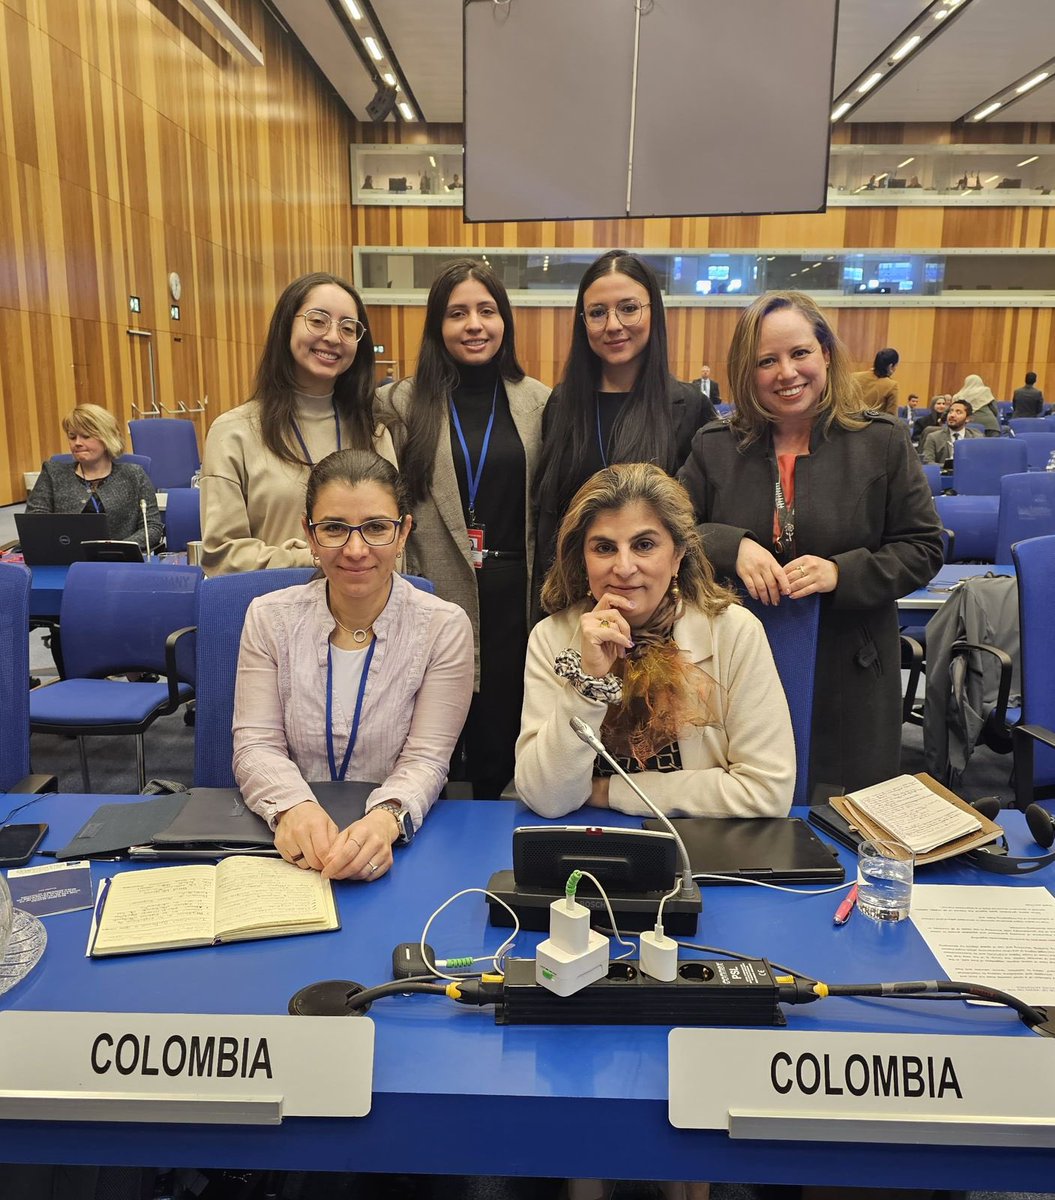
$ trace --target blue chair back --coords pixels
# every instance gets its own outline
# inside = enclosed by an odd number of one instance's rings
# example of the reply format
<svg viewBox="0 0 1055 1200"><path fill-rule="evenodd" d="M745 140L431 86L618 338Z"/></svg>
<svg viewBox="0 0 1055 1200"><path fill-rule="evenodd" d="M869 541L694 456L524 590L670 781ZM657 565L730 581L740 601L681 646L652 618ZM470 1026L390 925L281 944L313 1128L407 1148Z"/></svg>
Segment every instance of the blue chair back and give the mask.
<svg viewBox="0 0 1055 1200"><path fill-rule="evenodd" d="M166 507L164 511L166 534L166 544L169 551L186 551L188 541L201 540L200 493L198 488L182 487L169 489L166 494Z"/></svg>
<svg viewBox="0 0 1055 1200"><path fill-rule="evenodd" d="M151 460L149 456L133 453L126 453L121 456L119 461L140 466L147 475L151 476ZM51 456L51 461L58 462L73 463L75 457L71 454L56 454Z"/></svg>
<svg viewBox="0 0 1055 1200"><path fill-rule="evenodd" d="M1048 414L1043 418L1049 431L1055 431L1055 414Z"/></svg>
<svg viewBox="0 0 1055 1200"><path fill-rule="evenodd" d="M6 792L29 773L29 657L28 642L31 571L20 564L4 563L0 565L0 714L0 792Z"/></svg>
<svg viewBox="0 0 1055 1200"><path fill-rule="evenodd" d="M1040 432L1030 432L1017 435L1018 439L1025 445L1027 452L1027 469L1031 472L1045 471L1051 455L1055 452L1055 431L1044 429Z"/></svg>
<svg viewBox="0 0 1055 1200"><path fill-rule="evenodd" d="M261 595L307 582L315 572L310 568L275 568L206 579L200 587L197 600L196 658L197 662L194 781L196 786L230 787L235 785L232 767L232 730L235 683L240 640L247 610L252 600Z"/></svg>
<svg viewBox="0 0 1055 1200"><path fill-rule="evenodd" d="M999 497L986 495L934 496L934 503L943 528L953 532L954 538L951 555L947 555L947 561L978 561L990 563L998 561L996 557L998 539Z"/></svg>
<svg viewBox="0 0 1055 1200"><path fill-rule="evenodd" d="M194 625L196 592L203 575L199 567L149 563L78 562L71 565L64 588L60 616L66 678L100 678L130 670L166 673L165 641L171 632ZM194 664L189 649L180 662L180 678L186 683L194 683Z"/></svg>
<svg viewBox="0 0 1055 1200"><path fill-rule="evenodd" d="M763 624L790 710L796 753L796 777L793 804L809 804L811 729L819 620L820 598L815 595L801 600L785 601L775 606L763 605L747 596L743 597L744 604Z"/></svg>
<svg viewBox="0 0 1055 1200"><path fill-rule="evenodd" d="M961 441L956 447L953 470L953 487L958 495L1000 496L1000 479L1004 474L1019 473L1026 471L1027 452L1024 440L985 437Z"/></svg>
<svg viewBox="0 0 1055 1200"><path fill-rule="evenodd" d="M923 471L929 485L932 496L938 496L942 494L943 488L943 483L941 475L941 468L940 464L934 463L923 464Z"/></svg>
<svg viewBox="0 0 1055 1200"><path fill-rule="evenodd" d="M1008 424L1010 429L1016 437L1029 433L1036 433L1049 432L1047 420L1044 416L1037 417L1025 417L1011 418Z"/></svg>
<svg viewBox="0 0 1055 1200"><path fill-rule="evenodd" d="M1055 536L1044 536L1017 542L1012 552L1018 578L1019 613L1023 703L1021 723L1055 730L1055 641L1051 633L1050 613L1051 599L1055 592ZM1034 788L1055 786L1055 751L1037 742L1034 752Z"/></svg>
<svg viewBox="0 0 1055 1200"><path fill-rule="evenodd" d="M1055 472L1032 472L1005 476L1002 481L997 536L997 563L1007 564L1012 562L1012 546L1019 541L1055 535Z"/></svg>
<svg viewBox="0 0 1055 1200"><path fill-rule="evenodd" d="M149 456L152 464L149 473L155 488L165 489L189 487L193 476L200 466L196 428L191 420L178 418L148 418L128 421L133 450Z"/></svg>

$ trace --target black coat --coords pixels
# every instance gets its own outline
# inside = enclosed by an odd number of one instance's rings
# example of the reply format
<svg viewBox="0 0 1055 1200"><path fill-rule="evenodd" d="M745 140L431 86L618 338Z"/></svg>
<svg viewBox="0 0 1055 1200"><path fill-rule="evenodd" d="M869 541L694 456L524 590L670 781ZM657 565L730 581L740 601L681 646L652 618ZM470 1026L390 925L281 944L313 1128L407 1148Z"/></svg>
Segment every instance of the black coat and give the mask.
<svg viewBox="0 0 1055 1200"><path fill-rule="evenodd" d="M535 580L534 591L536 595L555 554L557 531L567 505L581 485L603 466L599 449L591 445L589 456L567 473L558 491L537 492ZM695 432L708 422L716 419L716 411L693 385L670 378L670 407L675 449L674 463L668 465L675 471L687 459ZM542 419L542 449L539 470L556 448L550 443L553 420L562 402L562 386L558 385L551 395Z"/></svg>
<svg viewBox="0 0 1055 1200"><path fill-rule="evenodd" d="M1012 418L1037 417L1042 415L1044 403L1043 392L1034 386L1023 386L1014 391L1012 405Z"/></svg>
<svg viewBox="0 0 1055 1200"><path fill-rule="evenodd" d="M795 480L796 555L807 553L831 559L840 569L836 591L822 597L811 745L811 783L851 790L891 777L899 772L901 730L900 649L896 600L928 582L942 565L940 526L925 476L903 428L892 417L869 413L867 427L850 431L834 425L825 435L815 426L809 455L797 458ZM731 427L722 421L703 428L694 440L690 457L678 476L693 498L705 548L720 578L735 579L735 562L741 538L748 536L772 548L776 463L769 436L740 450Z"/></svg>

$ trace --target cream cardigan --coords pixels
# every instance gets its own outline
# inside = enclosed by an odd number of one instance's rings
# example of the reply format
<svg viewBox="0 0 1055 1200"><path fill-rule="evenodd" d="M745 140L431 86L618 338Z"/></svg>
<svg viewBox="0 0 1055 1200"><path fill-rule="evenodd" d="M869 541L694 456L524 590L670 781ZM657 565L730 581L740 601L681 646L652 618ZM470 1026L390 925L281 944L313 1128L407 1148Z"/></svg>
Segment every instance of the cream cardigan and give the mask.
<svg viewBox="0 0 1055 1200"><path fill-rule="evenodd" d="M714 619L691 607L674 626L674 640L685 654L719 683L720 725L684 728L678 738L683 770L669 772L644 771L634 777L640 788L668 816L779 817L789 812L795 784L795 751L788 707L761 622L740 605L732 605ZM595 754L569 727L570 718L577 715L599 732L607 708L603 701L588 700L554 671L554 660L559 651L580 648L579 618L584 608L579 605L544 620L533 629L528 644L522 724L516 748L515 784L520 797L538 814L556 818L581 808L590 795ZM649 815L644 805L620 777L610 779L609 806L625 813Z"/></svg>

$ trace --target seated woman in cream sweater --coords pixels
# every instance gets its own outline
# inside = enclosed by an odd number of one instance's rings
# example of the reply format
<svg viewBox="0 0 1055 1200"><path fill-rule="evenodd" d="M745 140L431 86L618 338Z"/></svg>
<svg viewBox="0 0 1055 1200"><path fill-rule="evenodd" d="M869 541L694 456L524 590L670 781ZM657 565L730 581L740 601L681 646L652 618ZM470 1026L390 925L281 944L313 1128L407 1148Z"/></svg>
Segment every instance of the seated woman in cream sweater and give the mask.
<svg viewBox="0 0 1055 1200"><path fill-rule="evenodd" d="M544 816L560 817L586 804L648 815L627 784L569 728L570 718L577 715L598 731L603 742L660 809L673 816L780 816L788 813L794 789L795 753L788 707L762 625L715 579L695 529L693 509L685 490L655 465L639 463L613 466L598 472L578 490L560 526L556 559L542 590L542 605L553 615L536 626L529 639L522 724L516 750L515 786L527 805Z"/></svg>
<svg viewBox="0 0 1055 1200"><path fill-rule="evenodd" d="M207 576L274 567L309 567L313 555L301 528L304 491L311 467L339 449L373 450L396 465L389 431L373 422L374 341L364 305L352 286L334 275L314 273L289 283L276 304L257 370L251 400L217 417L208 433L200 478L203 546L202 563Z"/></svg>

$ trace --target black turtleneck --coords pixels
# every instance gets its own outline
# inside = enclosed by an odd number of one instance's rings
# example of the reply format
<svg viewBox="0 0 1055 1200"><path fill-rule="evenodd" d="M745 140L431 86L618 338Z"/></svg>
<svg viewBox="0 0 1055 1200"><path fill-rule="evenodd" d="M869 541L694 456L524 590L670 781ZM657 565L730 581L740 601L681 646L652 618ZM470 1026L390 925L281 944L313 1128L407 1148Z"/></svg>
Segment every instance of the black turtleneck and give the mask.
<svg viewBox="0 0 1055 1200"><path fill-rule="evenodd" d="M460 380L452 395L474 470L478 465L493 398L495 402L495 419L476 500L476 519L485 526L485 546L490 549L523 552L525 548L525 525L526 462L523 446L510 412L504 384L493 361L479 366L458 365ZM460 491L464 515L468 522L468 489L466 463L452 418L450 425L451 450Z"/></svg>

